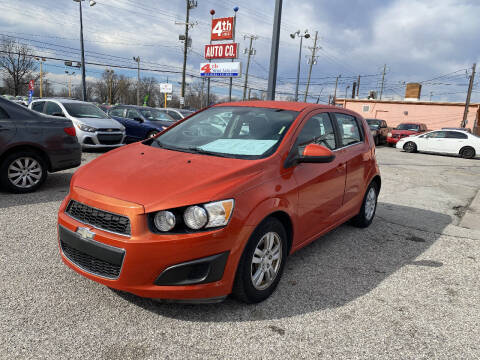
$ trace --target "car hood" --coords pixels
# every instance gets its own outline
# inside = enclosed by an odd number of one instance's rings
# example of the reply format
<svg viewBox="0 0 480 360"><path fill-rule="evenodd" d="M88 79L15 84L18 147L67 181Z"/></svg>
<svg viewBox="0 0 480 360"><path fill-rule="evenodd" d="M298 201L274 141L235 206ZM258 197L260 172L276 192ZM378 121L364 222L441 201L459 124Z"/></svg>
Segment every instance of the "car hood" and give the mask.
<svg viewBox="0 0 480 360"><path fill-rule="evenodd" d="M117 121L113 119L107 118L108 119L92 118L79 118L71 117L72 120L78 122L85 124L92 127L99 128L108 128L123 129L124 127Z"/></svg>
<svg viewBox="0 0 480 360"><path fill-rule="evenodd" d="M77 171L72 179L71 186L80 188L114 198L142 205L147 212L219 200L232 197L245 189L259 184L269 177L265 160L248 160L216 157L207 155L187 153L156 148L139 143L135 143L109 152L101 156L82 167Z"/></svg>
<svg viewBox="0 0 480 360"><path fill-rule="evenodd" d="M391 130L392 135L393 134L408 135L418 134L418 131L406 130Z"/></svg>

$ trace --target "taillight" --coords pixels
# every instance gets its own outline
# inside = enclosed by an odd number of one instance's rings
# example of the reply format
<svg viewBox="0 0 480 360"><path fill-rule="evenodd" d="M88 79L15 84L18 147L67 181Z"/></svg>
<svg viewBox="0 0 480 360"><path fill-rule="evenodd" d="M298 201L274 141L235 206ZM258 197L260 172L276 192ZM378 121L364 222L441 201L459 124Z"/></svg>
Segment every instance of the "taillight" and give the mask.
<svg viewBox="0 0 480 360"><path fill-rule="evenodd" d="M68 127L64 128L64 132L69 135L72 136L76 136L76 134L75 127L71 126L72 127Z"/></svg>

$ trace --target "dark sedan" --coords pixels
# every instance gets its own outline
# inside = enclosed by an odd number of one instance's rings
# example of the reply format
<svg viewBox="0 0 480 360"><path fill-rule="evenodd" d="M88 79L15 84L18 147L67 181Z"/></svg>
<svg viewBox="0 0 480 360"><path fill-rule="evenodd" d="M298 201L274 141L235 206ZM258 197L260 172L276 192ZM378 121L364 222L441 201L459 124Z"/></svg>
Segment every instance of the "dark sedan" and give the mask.
<svg viewBox="0 0 480 360"><path fill-rule="evenodd" d="M45 116L4 99L0 99L0 184L8 191L18 193L25 193L34 191L39 188L46 179L48 172L54 172L79 166L81 162L81 148L77 140L74 127L71 121L65 118Z"/></svg>
<svg viewBox="0 0 480 360"><path fill-rule="evenodd" d="M138 141L155 136L160 132L172 125L175 121L172 117L165 112L154 108L148 107L129 105L121 105L110 108L107 113L113 118L126 127L126 142L133 142Z"/></svg>

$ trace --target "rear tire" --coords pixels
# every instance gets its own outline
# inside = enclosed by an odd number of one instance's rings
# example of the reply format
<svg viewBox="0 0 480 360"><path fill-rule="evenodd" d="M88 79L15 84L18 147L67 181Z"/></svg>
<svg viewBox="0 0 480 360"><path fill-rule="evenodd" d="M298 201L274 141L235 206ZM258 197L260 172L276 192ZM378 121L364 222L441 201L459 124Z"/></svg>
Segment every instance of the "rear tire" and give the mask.
<svg viewBox="0 0 480 360"><path fill-rule="evenodd" d="M37 152L25 150L8 155L0 166L0 182L8 191L15 193L26 193L35 191L41 186L46 179L47 175L47 166L45 161Z"/></svg>
<svg viewBox="0 0 480 360"><path fill-rule="evenodd" d="M288 248L287 245L287 234L283 225L278 219L272 217L267 219L260 224L251 236L244 250L238 266L232 293L236 298L246 303L258 303L268 298L275 290L279 282L283 272L286 260Z"/></svg>
<svg viewBox="0 0 480 360"><path fill-rule="evenodd" d="M374 218L377 206L378 194L378 188L376 183L372 182L367 189L362 204L362 206L358 215L351 219L351 224L357 227L361 228L365 228L369 226L372 222Z"/></svg>
<svg viewBox="0 0 480 360"><path fill-rule="evenodd" d="M460 150L460 154L462 158L471 159L475 157L476 153L474 148L467 146L469 147L465 147Z"/></svg>
<svg viewBox="0 0 480 360"><path fill-rule="evenodd" d="M408 153L413 153L417 152L417 147L415 143L411 141L408 142L403 145L403 150L407 152Z"/></svg>

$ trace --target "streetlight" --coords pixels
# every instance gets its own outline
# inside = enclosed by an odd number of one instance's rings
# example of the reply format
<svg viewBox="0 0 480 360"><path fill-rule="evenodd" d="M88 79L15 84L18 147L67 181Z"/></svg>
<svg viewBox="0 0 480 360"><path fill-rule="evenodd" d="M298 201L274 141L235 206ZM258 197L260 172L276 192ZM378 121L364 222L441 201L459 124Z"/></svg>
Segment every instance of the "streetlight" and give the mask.
<svg viewBox="0 0 480 360"><path fill-rule="evenodd" d="M82 6L82 1L86 1L84 0L73 0L74 2L78 2L79 4L80 22L80 36L81 54L82 76L82 89L83 101L87 101L86 86L85 64L84 46L83 31ZM90 0L89 3L90 7L92 7L97 3L93 0Z"/></svg>
<svg viewBox="0 0 480 360"><path fill-rule="evenodd" d="M344 108L346 108L347 94L348 90L350 87L350 85L348 85L347 87L346 85L345 91L344 104Z"/></svg>
<svg viewBox="0 0 480 360"><path fill-rule="evenodd" d="M39 61L40 65L40 98L44 97L43 96L43 62L47 61L46 60L45 58L35 57L35 60Z"/></svg>
<svg viewBox="0 0 480 360"><path fill-rule="evenodd" d="M138 55L137 57L133 57L133 59L136 63L137 61L137 89L136 93L137 99L137 106L140 106L140 58Z"/></svg>
<svg viewBox="0 0 480 360"><path fill-rule="evenodd" d="M68 97L71 98L71 76L74 76L75 74L75 72L71 72L71 73L67 70L65 70L66 76L67 74L68 90Z"/></svg>
<svg viewBox="0 0 480 360"><path fill-rule="evenodd" d="M112 69L106 69L105 71L107 74L108 78L109 100L109 104L112 105L112 96L113 80L113 76L114 70Z"/></svg>
<svg viewBox="0 0 480 360"><path fill-rule="evenodd" d="M300 37L300 43L299 54L297 72L296 86L295 95L295 101L298 101L298 95L299 81L301 66L301 54L302 50L303 38L309 39L310 35L306 29L302 34L300 30L297 30L297 31L289 35L294 40L296 36Z"/></svg>

